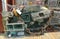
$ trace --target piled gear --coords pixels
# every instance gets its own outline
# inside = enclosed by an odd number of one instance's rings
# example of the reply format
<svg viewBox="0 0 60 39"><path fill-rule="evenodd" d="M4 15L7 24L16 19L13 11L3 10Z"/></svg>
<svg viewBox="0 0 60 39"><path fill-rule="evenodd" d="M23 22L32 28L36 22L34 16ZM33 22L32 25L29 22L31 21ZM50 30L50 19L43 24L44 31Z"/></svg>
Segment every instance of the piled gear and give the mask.
<svg viewBox="0 0 60 39"><path fill-rule="evenodd" d="M51 10L48 9L48 8L41 6L29 6L27 7L23 6L25 7L21 6L22 8L21 9L17 9L13 8L13 16L12 17L8 17L8 23L19 23L24 22L24 24L28 25L23 27L25 27L24 30L25 32L23 33L29 33L30 35L43 34L44 34L44 32L48 26L49 25L49 21L50 21L52 16L51 15ZM11 15L12 15L12 14L11 13Z"/></svg>

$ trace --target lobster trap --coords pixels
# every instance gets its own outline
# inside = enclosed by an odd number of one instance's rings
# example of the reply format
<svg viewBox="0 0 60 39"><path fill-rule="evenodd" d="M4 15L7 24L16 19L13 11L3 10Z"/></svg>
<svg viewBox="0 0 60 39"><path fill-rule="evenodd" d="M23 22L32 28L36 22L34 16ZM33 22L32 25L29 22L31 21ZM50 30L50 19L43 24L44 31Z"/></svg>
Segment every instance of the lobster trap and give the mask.
<svg viewBox="0 0 60 39"><path fill-rule="evenodd" d="M51 13L51 11L47 8L43 6L35 5L31 5L33 6L25 6L22 8L18 8L20 7L16 8L14 6L15 9L9 12L3 12L5 15L3 15L5 22L6 23L4 27L5 27L5 32L6 36L11 37L15 37L24 36L28 33L30 35L36 35L34 34L39 35L37 34L41 35L39 34L44 34L44 32L48 26L52 16ZM13 12L12 13L12 11L13 11ZM6 13L7 14L5 14L5 13Z"/></svg>

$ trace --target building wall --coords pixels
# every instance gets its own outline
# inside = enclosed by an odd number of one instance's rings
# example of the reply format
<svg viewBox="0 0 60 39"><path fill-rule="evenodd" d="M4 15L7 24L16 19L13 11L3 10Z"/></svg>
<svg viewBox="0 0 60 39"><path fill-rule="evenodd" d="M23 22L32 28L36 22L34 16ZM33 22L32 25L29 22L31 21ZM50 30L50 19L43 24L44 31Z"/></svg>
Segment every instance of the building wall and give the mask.
<svg viewBox="0 0 60 39"><path fill-rule="evenodd" d="M0 0L0 33L4 32L4 28L2 22L2 0Z"/></svg>

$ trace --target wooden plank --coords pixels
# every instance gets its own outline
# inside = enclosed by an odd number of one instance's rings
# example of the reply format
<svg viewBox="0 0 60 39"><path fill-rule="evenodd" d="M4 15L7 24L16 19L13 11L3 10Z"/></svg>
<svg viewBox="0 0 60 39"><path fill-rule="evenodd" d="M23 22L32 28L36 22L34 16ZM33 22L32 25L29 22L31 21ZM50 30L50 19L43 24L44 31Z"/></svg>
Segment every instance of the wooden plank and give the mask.
<svg viewBox="0 0 60 39"><path fill-rule="evenodd" d="M3 36L0 36L1 39L60 39L60 32L52 32L48 33L43 34L45 35L35 36L28 36L17 38L7 38Z"/></svg>
<svg viewBox="0 0 60 39"><path fill-rule="evenodd" d="M23 39L60 39L60 32L51 32L49 33L45 33L45 34L40 36L36 36L26 37Z"/></svg>

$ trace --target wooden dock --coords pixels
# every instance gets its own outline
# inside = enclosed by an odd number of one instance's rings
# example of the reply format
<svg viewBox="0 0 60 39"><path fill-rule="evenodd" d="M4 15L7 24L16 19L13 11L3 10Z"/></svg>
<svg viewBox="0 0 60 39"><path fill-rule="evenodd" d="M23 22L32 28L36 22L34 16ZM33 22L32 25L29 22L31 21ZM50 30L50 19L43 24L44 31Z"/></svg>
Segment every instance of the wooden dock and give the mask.
<svg viewBox="0 0 60 39"><path fill-rule="evenodd" d="M45 34L40 36L36 36L26 37L23 39L60 39L60 32L52 32L50 33L45 33Z"/></svg>
<svg viewBox="0 0 60 39"><path fill-rule="evenodd" d="M3 36L0 36L1 39L60 39L60 32L52 32L48 33L43 34L45 35L35 36L29 36L18 38L7 38Z"/></svg>

